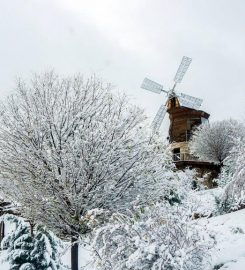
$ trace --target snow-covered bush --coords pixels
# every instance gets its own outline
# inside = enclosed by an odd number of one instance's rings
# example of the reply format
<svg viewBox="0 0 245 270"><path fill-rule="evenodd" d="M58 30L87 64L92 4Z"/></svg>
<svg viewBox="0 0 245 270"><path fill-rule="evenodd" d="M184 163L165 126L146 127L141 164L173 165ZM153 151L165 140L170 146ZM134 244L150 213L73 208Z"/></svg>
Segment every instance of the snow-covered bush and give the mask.
<svg viewBox="0 0 245 270"><path fill-rule="evenodd" d="M219 212L229 212L237 210L241 208L245 207L245 136L240 138L236 139L235 144L229 155L225 161L224 171L221 175L221 181L227 182L226 183L223 188L223 193L221 198L217 198L217 204Z"/></svg>
<svg viewBox="0 0 245 270"><path fill-rule="evenodd" d="M199 158L204 161L212 162L219 165L222 165L224 160L228 157L231 150L235 144L234 139L243 136L244 132L244 126L236 120L229 119L231 120L225 120L213 122L208 125L202 125L198 127L194 132L190 143L190 147L191 153Z"/></svg>
<svg viewBox="0 0 245 270"><path fill-rule="evenodd" d="M10 270L58 270L64 269L60 261L60 255L61 243L52 233L48 231L42 226L37 226L33 232L32 232L29 224L23 221L23 219L12 216L8 216L4 219L9 222L15 223L16 229L10 233L5 236L2 241L1 245L3 249L7 249L7 255L6 259L10 265Z"/></svg>
<svg viewBox="0 0 245 270"><path fill-rule="evenodd" d="M97 269L102 270L173 270L205 269L208 262L209 252L212 242L202 229L198 227L186 212L185 208L178 206L171 206L164 204L159 204L147 209L145 208L143 213L140 213L137 219L131 219L119 216L119 218L115 215L113 220L105 226L99 229L95 235L93 247L94 249L94 258Z"/></svg>
<svg viewBox="0 0 245 270"><path fill-rule="evenodd" d="M169 187L171 187L170 191L169 196L165 196L165 200L169 202L172 205L178 203L180 207L184 207L186 210L186 214L194 218L211 216L213 214L215 207L215 200L213 195L211 191L207 190L203 183L203 179L198 177L195 170L187 169L183 171L175 171L173 175L173 179ZM193 187L193 182L197 182L196 188Z"/></svg>
<svg viewBox="0 0 245 270"><path fill-rule="evenodd" d="M186 169L185 171L177 171L169 170L168 174L171 176L168 180L169 180L169 183L165 190L164 200L168 201L171 204L180 203L184 201L189 195L189 192L193 191L192 190L192 185L194 180L196 176L196 172L193 170Z"/></svg>

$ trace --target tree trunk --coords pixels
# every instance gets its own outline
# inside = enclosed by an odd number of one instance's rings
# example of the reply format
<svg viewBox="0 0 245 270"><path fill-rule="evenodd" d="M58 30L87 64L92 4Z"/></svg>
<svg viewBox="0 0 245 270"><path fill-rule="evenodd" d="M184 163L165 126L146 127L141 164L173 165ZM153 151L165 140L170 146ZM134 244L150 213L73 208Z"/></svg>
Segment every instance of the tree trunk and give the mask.
<svg viewBox="0 0 245 270"><path fill-rule="evenodd" d="M71 241L71 270L78 270L78 251L79 247L78 242L78 237L76 236L72 236Z"/></svg>
<svg viewBox="0 0 245 270"><path fill-rule="evenodd" d="M4 221L1 221L0 226L0 244L5 235L5 226Z"/></svg>
<svg viewBox="0 0 245 270"><path fill-rule="evenodd" d="M30 227L30 231L32 238L34 235L34 228L35 224L31 221L29 221Z"/></svg>

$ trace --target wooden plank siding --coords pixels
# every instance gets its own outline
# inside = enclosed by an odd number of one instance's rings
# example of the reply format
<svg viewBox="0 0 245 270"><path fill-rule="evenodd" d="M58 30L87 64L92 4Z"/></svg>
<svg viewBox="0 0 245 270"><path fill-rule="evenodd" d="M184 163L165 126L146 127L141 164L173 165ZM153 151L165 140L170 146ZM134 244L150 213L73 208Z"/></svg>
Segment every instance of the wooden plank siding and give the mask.
<svg viewBox="0 0 245 270"><path fill-rule="evenodd" d="M195 169L197 172L197 176L204 178L206 186L210 188L215 186L212 180L217 177L220 171L220 167L212 163L203 161L198 159L190 154L189 147L189 143L188 143L191 138L192 133L194 129L205 121L208 121L209 114L201 110L197 110L181 106L180 105L176 97L175 97L168 101L167 106L167 111L169 115L170 122L169 133L169 140L171 149L173 153L173 160L175 164L177 169L182 170L186 168Z"/></svg>

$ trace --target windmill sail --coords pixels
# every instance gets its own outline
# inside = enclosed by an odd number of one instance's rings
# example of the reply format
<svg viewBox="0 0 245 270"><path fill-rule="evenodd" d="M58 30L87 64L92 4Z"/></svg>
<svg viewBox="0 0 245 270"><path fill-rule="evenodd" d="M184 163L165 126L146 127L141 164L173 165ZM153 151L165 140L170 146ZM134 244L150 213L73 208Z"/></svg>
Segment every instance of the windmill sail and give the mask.
<svg viewBox="0 0 245 270"><path fill-rule="evenodd" d="M199 109L202 103L202 99L198 98L182 93L181 93L177 96L181 106L182 106L194 109Z"/></svg>
<svg viewBox="0 0 245 270"><path fill-rule="evenodd" d="M182 80L186 72L189 67L192 60L191 58L184 56L183 57L178 69L174 78L174 82L176 83L180 83Z"/></svg>
<svg viewBox="0 0 245 270"><path fill-rule="evenodd" d="M147 78L146 77L143 81L142 86L141 84L141 88L146 89L146 90L154 92L160 94L161 92L162 91L167 92L163 90L163 86L162 85L155 82Z"/></svg>
<svg viewBox="0 0 245 270"><path fill-rule="evenodd" d="M175 91L177 84L181 82L190 65L192 61L192 59L188 57L184 56L183 57L174 78L174 84L172 88L168 91L164 90L162 85L155 82L147 78L145 78L141 86L141 88L160 94L162 92L166 92L168 97L167 101L171 100L173 98L177 98L179 102L179 105L185 107L197 110L199 109L202 103L202 99L197 98L183 93L177 94ZM151 126L154 132L158 131L162 123L167 110L166 106L162 105L159 109L153 121Z"/></svg>
<svg viewBox="0 0 245 270"><path fill-rule="evenodd" d="M166 106L162 105L161 105L151 125L153 132L154 133L158 131L162 123L167 110Z"/></svg>

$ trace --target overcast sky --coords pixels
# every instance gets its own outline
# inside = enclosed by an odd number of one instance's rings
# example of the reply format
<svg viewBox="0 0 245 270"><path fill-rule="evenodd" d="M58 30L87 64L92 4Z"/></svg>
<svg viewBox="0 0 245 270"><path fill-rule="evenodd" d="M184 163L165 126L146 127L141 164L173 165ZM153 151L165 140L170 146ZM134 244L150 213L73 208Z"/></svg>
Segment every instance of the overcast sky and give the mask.
<svg viewBox="0 0 245 270"><path fill-rule="evenodd" d="M178 90L190 95L202 98L204 102L201 108L211 114L210 120L219 120L227 118L244 118L245 114L245 0L239 0L143 0L10 0L0 0L0 94L2 98L12 91L16 75L29 79L32 73L53 69L62 74L71 74L79 72L87 74L95 73L107 81L112 82L119 91L124 91L131 96L132 102L145 108L146 113L151 120L161 104L166 100L165 95L158 95L141 89L140 85L144 77L148 77L164 85L167 90L173 85L173 78L183 55L191 57L193 61L182 83L178 86Z"/></svg>

